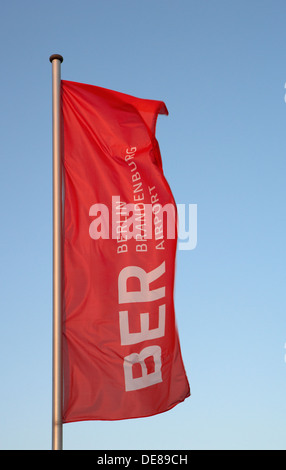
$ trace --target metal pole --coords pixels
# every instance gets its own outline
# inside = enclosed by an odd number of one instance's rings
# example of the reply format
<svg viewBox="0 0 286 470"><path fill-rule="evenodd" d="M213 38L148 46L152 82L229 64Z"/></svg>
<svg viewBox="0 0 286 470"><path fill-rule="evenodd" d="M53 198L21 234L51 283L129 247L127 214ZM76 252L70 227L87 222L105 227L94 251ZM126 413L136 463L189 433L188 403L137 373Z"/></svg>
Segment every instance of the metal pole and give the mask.
<svg viewBox="0 0 286 470"><path fill-rule="evenodd" d="M61 64L64 58L56 53L49 58L52 65L52 92L53 136L53 384L52 407L52 450L62 450L62 284L62 201L62 184L61 137Z"/></svg>

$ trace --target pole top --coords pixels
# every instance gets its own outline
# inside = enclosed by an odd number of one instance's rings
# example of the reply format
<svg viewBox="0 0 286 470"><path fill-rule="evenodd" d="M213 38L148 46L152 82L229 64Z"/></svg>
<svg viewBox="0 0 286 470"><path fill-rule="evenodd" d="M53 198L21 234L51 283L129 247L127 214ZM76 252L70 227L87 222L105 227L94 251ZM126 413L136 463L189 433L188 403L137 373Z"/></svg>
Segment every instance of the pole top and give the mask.
<svg viewBox="0 0 286 470"><path fill-rule="evenodd" d="M56 60L60 60L61 64L63 61L63 57L61 55L57 54L52 54L54 55L51 55L49 59L52 64L53 60L58 59Z"/></svg>

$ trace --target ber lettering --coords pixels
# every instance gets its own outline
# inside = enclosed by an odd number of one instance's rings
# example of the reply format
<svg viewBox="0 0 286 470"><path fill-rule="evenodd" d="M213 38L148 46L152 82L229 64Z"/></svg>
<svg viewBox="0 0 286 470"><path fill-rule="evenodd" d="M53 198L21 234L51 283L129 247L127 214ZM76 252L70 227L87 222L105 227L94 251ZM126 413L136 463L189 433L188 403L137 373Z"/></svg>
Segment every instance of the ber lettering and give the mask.
<svg viewBox="0 0 286 470"><path fill-rule="evenodd" d="M148 301L149 307L149 312L144 312L140 313L140 331L136 332L130 333L129 322L129 315L133 315L126 308L119 311L119 322L121 345L137 345L141 342L161 338L165 335L165 327L166 305L162 303L159 308L155 309L153 302L165 297L165 285L152 290L150 284L161 277L165 272L165 261L163 263L148 273L143 268L136 266L127 266L120 271L118 279L118 298L119 304L125 304L144 303L144 309ZM131 391L138 390L162 382L161 363L161 346L153 344L144 348L140 351L135 351L124 358L123 365L125 384L125 391ZM136 291L127 291L127 282L130 277L136 277L139 281L140 289ZM149 317L153 314L159 315L159 327L150 329L149 326ZM145 360L151 357L155 365L153 371L148 373ZM133 368L135 364L141 365L141 377L134 377L133 372Z"/></svg>

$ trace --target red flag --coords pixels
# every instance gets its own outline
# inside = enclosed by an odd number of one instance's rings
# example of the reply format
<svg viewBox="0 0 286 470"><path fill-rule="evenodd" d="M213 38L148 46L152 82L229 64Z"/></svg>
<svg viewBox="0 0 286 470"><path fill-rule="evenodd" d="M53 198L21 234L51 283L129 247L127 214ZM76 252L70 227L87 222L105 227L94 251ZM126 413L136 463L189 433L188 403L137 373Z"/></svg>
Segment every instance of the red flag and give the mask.
<svg viewBox="0 0 286 470"><path fill-rule="evenodd" d="M149 416L169 410L191 394L182 359L175 318L173 297L177 235L176 226L176 206L168 184L163 174L160 152L154 133L158 114L169 114L163 102L136 98L125 94L89 85L62 80L62 91L65 200L64 204L63 335L64 399L63 422L90 420L113 420Z"/></svg>

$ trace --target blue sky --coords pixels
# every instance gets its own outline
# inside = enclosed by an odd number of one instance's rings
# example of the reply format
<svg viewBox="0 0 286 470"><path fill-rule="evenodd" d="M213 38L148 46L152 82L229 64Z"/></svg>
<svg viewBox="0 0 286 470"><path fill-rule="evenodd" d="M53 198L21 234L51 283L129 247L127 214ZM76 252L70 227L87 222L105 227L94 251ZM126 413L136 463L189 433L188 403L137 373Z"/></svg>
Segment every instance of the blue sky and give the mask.
<svg viewBox="0 0 286 470"><path fill-rule="evenodd" d="M63 54L62 78L101 86L144 98L164 100L170 115L158 117L157 132L165 173L177 203L198 204L198 241L194 251L178 251L175 302L182 353L193 396L169 412L149 418L116 422L85 422L64 425L64 449L286 449L285 414L286 410L285 237L286 104L284 99L286 78L286 3L279 0L200 0L166 0L30 1L10 0L1 6L0 31L2 69L0 93L1 221L1 328L0 449L51 449L52 295L52 204L51 77L50 54Z"/></svg>

